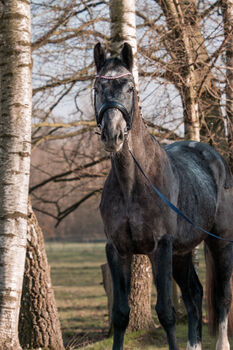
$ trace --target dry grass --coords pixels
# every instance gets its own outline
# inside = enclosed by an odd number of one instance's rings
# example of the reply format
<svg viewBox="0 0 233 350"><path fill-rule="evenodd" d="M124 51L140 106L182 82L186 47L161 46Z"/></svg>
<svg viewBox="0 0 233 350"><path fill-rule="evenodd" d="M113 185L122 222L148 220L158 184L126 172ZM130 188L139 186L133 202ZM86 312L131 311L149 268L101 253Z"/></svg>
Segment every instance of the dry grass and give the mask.
<svg viewBox="0 0 233 350"><path fill-rule="evenodd" d="M96 243L78 243L69 243L65 244L61 243L47 243L46 245L49 263L51 267L51 275L61 322L62 331L65 344L70 346L70 348L81 344L85 344L105 338L107 333L107 327L108 323L106 305L106 298L104 290L101 284L101 274L100 265L105 262L104 244Z"/></svg>

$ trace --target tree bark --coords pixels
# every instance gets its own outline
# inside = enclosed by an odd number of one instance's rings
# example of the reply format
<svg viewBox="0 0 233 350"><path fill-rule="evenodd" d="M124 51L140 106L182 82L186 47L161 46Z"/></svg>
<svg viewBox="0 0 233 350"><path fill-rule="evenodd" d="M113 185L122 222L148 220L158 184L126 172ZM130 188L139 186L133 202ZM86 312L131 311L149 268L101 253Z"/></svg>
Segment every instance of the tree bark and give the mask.
<svg viewBox="0 0 233 350"><path fill-rule="evenodd" d="M145 329L150 330L154 328L154 323L152 318L151 307L151 294L152 282L153 278L152 269L150 262L147 256L143 255L134 255L132 260L131 269L131 290L129 298L130 316L128 330L133 331Z"/></svg>
<svg viewBox="0 0 233 350"><path fill-rule="evenodd" d="M0 218L0 349L9 350L16 350L21 349L18 338L18 321L24 269L26 246L27 224L27 209L30 161L31 137L31 62L30 39L30 2L26 0L9 0L0 3L0 124L0 195L1 199Z"/></svg>
<svg viewBox="0 0 233 350"><path fill-rule="evenodd" d="M64 349L55 299L50 277L50 271L45 250L43 234L40 228L35 215L32 210L30 203L29 205L28 226L26 259L25 266L23 287L21 303L19 330L20 345L25 349L41 349L62 350Z"/></svg>
<svg viewBox="0 0 233 350"><path fill-rule="evenodd" d="M228 156L229 164L233 174L233 0L222 0L222 8L224 28L224 32L226 43L225 51L226 63L226 111L228 131L229 158Z"/></svg>
<svg viewBox="0 0 233 350"><path fill-rule="evenodd" d="M154 323L152 318L151 309L151 298L152 276L152 268L150 263L146 264L147 260L145 262L145 256L141 255L134 255L133 260L131 266L131 272L132 276L131 281L131 292L129 298L130 313L130 317L128 329L130 331L145 329L149 330L154 328ZM112 321L113 295L113 291L112 280L110 270L108 264L102 264L101 267L103 280L103 284L108 300L109 329L109 335L111 335L113 330Z"/></svg>

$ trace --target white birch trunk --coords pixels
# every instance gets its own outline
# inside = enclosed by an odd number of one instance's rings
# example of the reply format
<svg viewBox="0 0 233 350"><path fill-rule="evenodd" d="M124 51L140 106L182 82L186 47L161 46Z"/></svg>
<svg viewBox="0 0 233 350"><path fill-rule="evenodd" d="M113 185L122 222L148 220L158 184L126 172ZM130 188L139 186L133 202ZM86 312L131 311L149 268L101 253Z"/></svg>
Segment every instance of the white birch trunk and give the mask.
<svg viewBox="0 0 233 350"><path fill-rule="evenodd" d="M30 38L30 2L26 0L8 0L0 3L0 121L0 196L1 200L0 213L0 348L5 350L12 349L16 350L21 349L18 339L18 322L25 258L27 227L27 212L31 139L31 61Z"/></svg>
<svg viewBox="0 0 233 350"><path fill-rule="evenodd" d="M134 57L133 73L137 91L139 91L137 59L137 52L136 29L136 21L135 0L111 0L110 3L111 32L111 39L110 46L111 54L115 55L119 54L121 48L124 42L126 42L130 44L132 48Z"/></svg>
<svg viewBox="0 0 233 350"><path fill-rule="evenodd" d="M134 255L131 267L131 290L129 298L130 310L129 330L150 329L153 327L153 323L151 311L151 298L152 276L152 270L149 258L145 255ZM110 0L110 7L111 29L111 41L110 46L112 55L117 55L121 50L123 43L126 42L131 45L133 52L134 59L133 72L136 88L139 93L138 69L137 62L137 51L136 28L136 21L135 0Z"/></svg>

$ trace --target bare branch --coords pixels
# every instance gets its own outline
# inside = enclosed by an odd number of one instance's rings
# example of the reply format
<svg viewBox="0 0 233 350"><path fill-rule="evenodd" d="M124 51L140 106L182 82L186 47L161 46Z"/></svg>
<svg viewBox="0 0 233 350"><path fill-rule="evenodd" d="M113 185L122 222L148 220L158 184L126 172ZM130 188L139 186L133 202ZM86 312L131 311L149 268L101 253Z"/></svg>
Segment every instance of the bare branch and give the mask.
<svg viewBox="0 0 233 350"><path fill-rule="evenodd" d="M90 126L87 128L83 128L78 130L74 132L58 135L56 135L52 136L51 133L47 135L41 137L36 141L32 143L34 144L32 150L33 152L37 146L38 147L42 142L48 141L51 141L65 139L72 137L74 137L85 133L90 131L90 128L95 126L97 125L92 125L94 126Z"/></svg>
<svg viewBox="0 0 233 350"><path fill-rule="evenodd" d="M76 0L73 0L69 7L66 7L64 11L61 15L57 20L54 26L46 33L35 42L31 45L32 50L38 49L38 48L42 46L47 42L48 38L52 36L60 25L64 24L72 15L74 13L70 12L72 10L76 3Z"/></svg>
<svg viewBox="0 0 233 350"><path fill-rule="evenodd" d="M209 15L213 10L221 4L221 0L217 0L216 2L211 5L201 13L199 14L199 18L202 19L203 19Z"/></svg>
<svg viewBox="0 0 233 350"><path fill-rule="evenodd" d="M34 95L39 92L44 91L48 89L54 88L65 84L71 83L75 83L79 81L85 82L86 81L92 80L95 78L95 74L90 75L88 74L87 73L87 66L80 71L79 72L78 74L76 73L73 75L66 77L63 79L56 79L56 81L52 81L47 83L47 84L37 88L33 89L33 95Z"/></svg>
<svg viewBox="0 0 233 350"><path fill-rule="evenodd" d="M76 0L73 0L70 6L66 7L62 14L61 13L60 17L55 20L55 23L53 27L46 33L41 37L31 44L32 50L33 51L39 48L48 43L53 39L48 40L55 34L60 34L58 33L57 33L57 29L61 26L67 23L70 19L72 17L82 13L85 11L87 11L87 7L84 7L84 9L78 11L74 11L74 7L76 6ZM76 29L76 35L77 37L77 32L82 30L82 28L89 25L94 21L102 21L102 19L98 19L94 19L86 22L81 26L80 25L80 29ZM90 7L96 7L105 3L104 1L100 1L92 4L87 5ZM58 8L55 9L58 10Z"/></svg>
<svg viewBox="0 0 233 350"><path fill-rule="evenodd" d="M72 89L75 84L75 82L72 82L71 84L62 94L57 100L49 109L45 116L43 118L44 122L46 120L54 109L61 101ZM43 125L36 124L35 126L32 126L32 128L36 128L38 129L34 131L32 135L32 138L35 137L35 136L40 129Z"/></svg>
<svg viewBox="0 0 233 350"><path fill-rule="evenodd" d="M57 216L56 216L51 213L49 213L49 212L34 206L33 207L32 206L33 210L37 211L51 217L56 220L57 220Z"/></svg>
<svg viewBox="0 0 233 350"><path fill-rule="evenodd" d="M64 210L64 211L61 212L57 219L57 222L55 226L56 228L59 225L62 220L72 212L78 208L81 204L96 194L101 192L103 188L99 188L97 189L96 189L86 195L80 200Z"/></svg>
<svg viewBox="0 0 233 350"><path fill-rule="evenodd" d="M68 123L57 122L53 123L44 122L35 124L32 125L32 128L51 127L67 128L81 126L87 126L92 127L96 126L96 121L94 120L90 121L81 120L77 121Z"/></svg>
<svg viewBox="0 0 233 350"><path fill-rule="evenodd" d="M53 176L45 180L38 184L31 187L29 192L31 193L37 189L51 182L55 182L55 180L57 180L63 177L67 176L71 174L96 165L104 161L109 159L109 156L105 156L101 158L92 162L82 165L73 169Z"/></svg>
<svg viewBox="0 0 233 350"><path fill-rule="evenodd" d="M100 174L96 174L84 173L80 175L75 177L69 178L57 179L53 181L55 182L65 182L78 181L85 178L99 178L104 177L108 174L104 172L105 173Z"/></svg>

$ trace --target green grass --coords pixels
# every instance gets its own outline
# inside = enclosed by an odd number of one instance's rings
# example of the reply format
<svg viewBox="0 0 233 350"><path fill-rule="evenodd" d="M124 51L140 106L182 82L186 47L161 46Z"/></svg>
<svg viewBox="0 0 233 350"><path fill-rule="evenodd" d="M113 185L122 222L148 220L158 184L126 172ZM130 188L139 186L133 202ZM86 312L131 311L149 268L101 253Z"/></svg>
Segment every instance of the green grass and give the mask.
<svg viewBox="0 0 233 350"><path fill-rule="evenodd" d="M49 263L51 267L51 275L55 293L61 324L64 341L67 349L104 350L111 350L112 344L112 339L106 339L108 328L107 299L102 284L102 279L100 266L105 262L105 251L103 243L47 243L46 246ZM127 334L125 340L125 345L124 350L137 350L141 349L148 350L156 349L161 350L167 350L166 336L161 328L157 328L153 333L140 332ZM187 324L177 324L177 337L181 350L186 349L187 335ZM205 324L203 327L203 350L210 350L215 349L216 339L210 338ZM204 260L203 253L201 253L199 275L202 281L205 279L204 269ZM155 304L155 290L153 289L152 303ZM158 326L158 321L153 310L155 322ZM233 341L230 346L233 348Z"/></svg>

